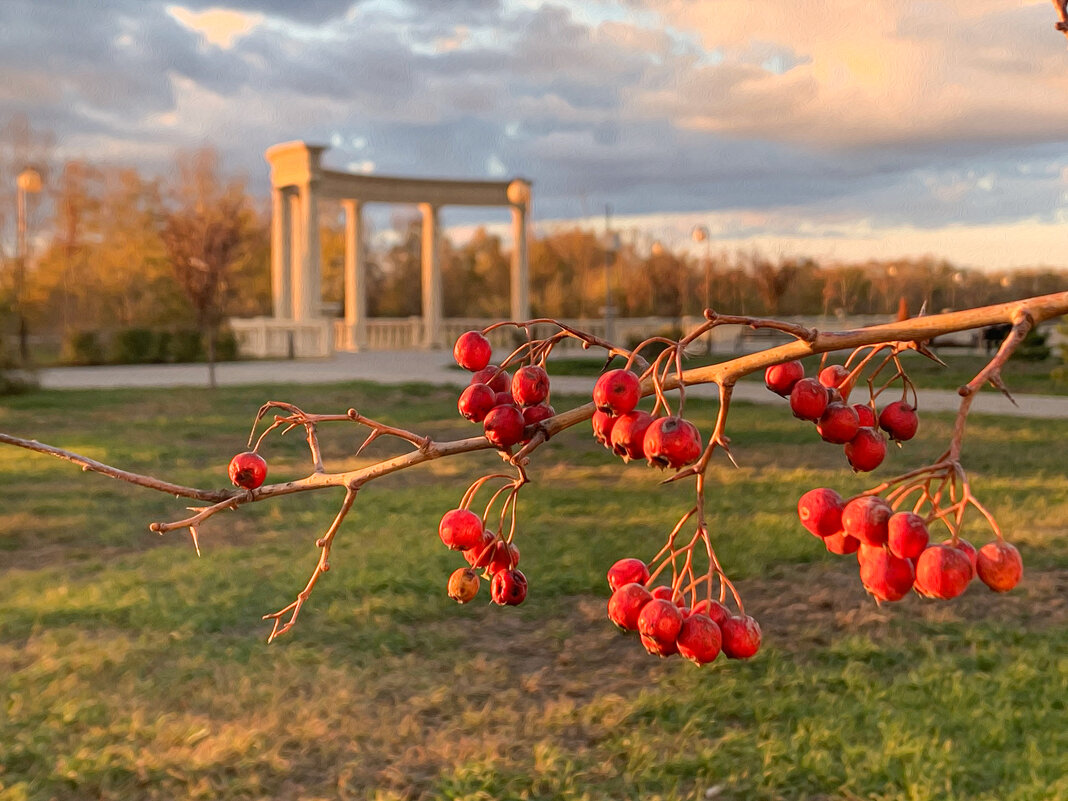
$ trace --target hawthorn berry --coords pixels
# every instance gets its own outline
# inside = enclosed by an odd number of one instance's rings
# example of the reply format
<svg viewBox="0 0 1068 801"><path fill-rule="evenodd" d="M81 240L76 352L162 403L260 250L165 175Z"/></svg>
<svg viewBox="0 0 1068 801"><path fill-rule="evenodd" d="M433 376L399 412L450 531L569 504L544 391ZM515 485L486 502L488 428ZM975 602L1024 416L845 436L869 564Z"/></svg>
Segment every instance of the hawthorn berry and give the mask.
<svg viewBox="0 0 1068 801"><path fill-rule="evenodd" d="M827 389L814 378L803 378L795 383L790 393L790 406L793 414L797 418L814 422L820 419L828 403Z"/></svg>
<svg viewBox="0 0 1068 801"><path fill-rule="evenodd" d="M892 514L888 520L888 537L887 544L891 553L899 557L909 559L917 559L929 543L929 533L924 518L917 514L905 511Z"/></svg>
<svg viewBox="0 0 1068 801"><path fill-rule="evenodd" d="M495 393L510 391L511 377L507 371L492 364L489 364L473 374L470 384L482 383L487 384Z"/></svg>
<svg viewBox="0 0 1068 801"><path fill-rule="evenodd" d="M683 624L682 614L678 606L670 601L655 597L642 607L638 620L638 630L642 637L642 642L650 652L665 656L676 652L676 641Z"/></svg>
<svg viewBox="0 0 1068 801"><path fill-rule="evenodd" d="M968 557L962 550L945 545L932 545L925 549L916 562L916 574L915 587L920 594L928 597L946 600L956 597L964 592L973 575L973 570Z"/></svg>
<svg viewBox="0 0 1068 801"><path fill-rule="evenodd" d="M703 614L708 616L721 627L722 623L731 616L729 609L717 600L701 600L696 603L691 611L691 615Z"/></svg>
<svg viewBox="0 0 1068 801"><path fill-rule="evenodd" d="M523 416L526 427L528 430L525 434L523 442L528 443L534 432L533 426L554 416L555 412L554 408L550 405L543 403L535 405L523 407L521 411Z"/></svg>
<svg viewBox="0 0 1068 801"><path fill-rule="evenodd" d="M496 543L495 545L496 535L488 529L484 529L478 543L473 546L462 551L465 560L473 567L485 567L489 565L495 553Z"/></svg>
<svg viewBox="0 0 1068 801"><path fill-rule="evenodd" d="M854 537L841 531L823 538L824 544L828 551L837 555L847 555L857 552L860 546L860 541Z"/></svg>
<svg viewBox="0 0 1068 801"><path fill-rule="evenodd" d="M446 546L452 550L466 550L477 546L483 539L485 529L482 519L475 513L465 509L454 509L445 513L439 524L439 537Z"/></svg>
<svg viewBox="0 0 1068 801"><path fill-rule="evenodd" d="M885 458L886 452L886 439L872 427L861 427L854 438L843 446L847 460L855 472L870 472L879 466Z"/></svg>
<svg viewBox="0 0 1068 801"><path fill-rule="evenodd" d="M976 572L979 579L994 592L1006 592L1014 588L1022 577L1023 568L1021 556L1014 546L1000 539L981 546L977 554Z"/></svg>
<svg viewBox="0 0 1068 801"><path fill-rule="evenodd" d="M828 488L819 488L808 491L798 501L798 516L801 523L809 532L822 539L842 530L842 512L846 504L838 492Z"/></svg>
<svg viewBox="0 0 1068 801"><path fill-rule="evenodd" d="M644 458L644 437L653 420L650 414L644 411L639 410L625 413L619 416L612 428L611 435L612 448L614 453L624 458L624 461Z"/></svg>
<svg viewBox="0 0 1068 801"><path fill-rule="evenodd" d="M771 391L781 396L789 396L794 385L804 377L804 367L800 361L791 361L786 363L770 366L765 371L765 385Z"/></svg>
<svg viewBox="0 0 1068 801"><path fill-rule="evenodd" d="M842 512L842 527L845 532L865 545L880 546L886 543L888 538L888 522L893 512L892 507L883 499L876 495L865 495L853 499L846 503Z"/></svg>
<svg viewBox="0 0 1068 801"><path fill-rule="evenodd" d="M620 559L612 565L607 574L607 578L610 588L614 591L624 584L635 583L643 585L648 580L650 575L647 565L642 560L631 557Z"/></svg>
<svg viewBox="0 0 1068 801"><path fill-rule="evenodd" d="M460 335L454 344L453 355L458 365L472 372L481 370L487 366L491 357L492 347L488 340L480 331L468 331Z"/></svg>
<svg viewBox="0 0 1068 801"><path fill-rule="evenodd" d="M491 581L491 597L494 603L501 605L510 605L515 606L521 604L526 597L528 588L526 576L519 569L514 568L495 572Z"/></svg>
<svg viewBox="0 0 1068 801"><path fill-rule="evenodd" d="M845 379L849 377L851 371L843 365L834 364L826 367L820 371L818 379L821 384L828 388L839 388Z"/></svg>
<svg viewBox="0 0 1068 801"><path fill-rule="evenodd" d="M879 425L889 436L893 441L906 441L913 438L918 428L918 417L914 407L903 401L897 401L887 405L879 415Z"/></svg>
<svg viewBox="0 0 1068 801"><path fill-rule="evenodd" d="M859 420L859 427L875 428L877 425L877 419L874 411L870 405L858 403L851 407L857 412Z"/></svg>
<svg viewBox="0 0 1068 801"><path fill-rule="evenodd" d="M512 395L521 406L531 406L542 403L549 396L549 377L544 368L536 365L528 365L518 369L512 379L511 388Z"/></svg>
<svg viewBox="0 0 1068 801"><path fill-rule="evenodd" d="M636 374L627 369L619 368L603 374L598 378L593 391L593 402L598 410L616 416L622 415L635 409L641 396L640 380Z"/></svg>
<svg viewBox="0 0 1068 801"><path fill-rule="evenodd" d="M972 569L973 578L977 567L977 549L969 541L959 537L955 540L951 537L944 540L941 544L961 551L967 556Z"/></svg>
<svg viewBox="0 0 1068 801"><path fill-rule="evenodd" d="M647 429L643 441L643 450L650 466L661 468L669 467L677 469L695 462L701 454L702 448L701 436L697 428L690 422L678 416L665 416L653 420Z"/></svg>
<svg viewBox="0 0 1068 801"><path fill-rule="evenodd" d="M824 441L834 444L844 444L850 442L856 435L860 427L860 421L859 416L854 408L842 402L832 402L827 405L817 424L817 432Z"/></svg>
<svg viewBox="0 0 1068 801"><path fill-rule="evenodd" d="M722 634L719 625L706 615L698 613L690 615L684 619L676 643L677 649L680 655L698 665L702 665L714 661L720 652L722 644Z"/></svg>
<svg viewBox="0 0 1068 801"><path fill-rule="evenodd" d="M761 642L761 630L757 621L749 615L730 616L720 627L722 638L722 651L729 659L748 659L758 652Z"/></svg>
<svg viewBox="0 0 1068 801"><path fill-rule="evenodd" d="M229 464L228 469L229 478L234 485L246 489L255 489L262 485L266 477L267 471L267 464L263 457L252 450L235 455Z"/></svg>
<svg viewBox="0 0 1068 801"><path fill-rule="evenodd" d="M502 391L495 393L493 406L509 405L517 407L518 409L519 405L510 391Z"/></svg>
<svg viewBox="0 0 1068 801"><path fill-rule="evenodd" d="M449 597L462 605L474 599L480 589L480 580L474 570L469 568L459 568L450 575L447 590Z"/></svg>
<svg viewBox="0 0 1068 801"><path fill-rule="evenodd" d="M523 439L525 424L523 414L517 406L509 404L502 404L494 407L487 413L483 421L484 431L487 440L496 447L500 449L506 449L518 443Z"/></svg>
<svg viewBox="0 0 1068 801"><path fill-rule="evenodd" d="M860 566L860 578L867 592L880 601L897 601L904 597L912 587L915 579L914 569L911 560L895 556L884 547L862 544L858 552L858 559Z"/></svg>
<svg viewBox="0 0 1068 801"><path fill-rule="evenodd" d="M497 404L495 393L488 385L479 383L470 385L461 393L457 405L461 416L472 422L482 422L488 412Z"/></svg>
<svg viewBox="0 0 1068 801"><path fill-rule="evenodd" d="M595 439L607 448L611 449L611 432L615 423L619 418L598 410L594 412L591 422L593 432Z"/></svg>
<svg viewBox="0 0 1068 801"><path fill-rule="evenodd" d="M641 584L636 582L630 582L615 588L608 603L608 617L620 628L627 631L636 631L638 627L638 618L644 606L653 600L651 593Z"/></svg>
<svg viewBox="0 0 1068 801"><path fill-rule="evenodd" d="M516 567L520 558L520 552L518 547L513 543L502 541L498 541L495 546L486 568L491 575Z"/></svg>

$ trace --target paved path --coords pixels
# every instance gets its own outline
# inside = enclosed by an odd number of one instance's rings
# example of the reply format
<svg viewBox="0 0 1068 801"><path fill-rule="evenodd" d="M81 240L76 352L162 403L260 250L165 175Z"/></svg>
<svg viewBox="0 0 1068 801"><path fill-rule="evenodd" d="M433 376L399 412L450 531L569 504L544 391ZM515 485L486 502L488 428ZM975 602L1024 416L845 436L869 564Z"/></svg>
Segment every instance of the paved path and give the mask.
<svg viewBox="0 0 1068 801"><path fill-rule="evenodd" d="M418 382L462 386L468 382L468 374L452 368L451 351L400 351L354 354L342 353L325 360L227 362L216 367L219 385L328 383L361 380L390 384ZM138 365L129 366L71 367L44 369L38 372L42 387L49 389L206 386L208 369L203 365ZM1042 418L1068 418L1068 396L1019 395L1015 406L999 393L987 388L976 399L973 410L979 413ZM956 411L960 398L954 391L924 390L919 393L920 408L932 411ZM735 399L761 403L783 403L757 382L742 382L736 388ZM582 394L590 392L594 378L561 375L552 380L556 392ZM715 386L691 387L690 393L702 397L716 397Z"/></svg>

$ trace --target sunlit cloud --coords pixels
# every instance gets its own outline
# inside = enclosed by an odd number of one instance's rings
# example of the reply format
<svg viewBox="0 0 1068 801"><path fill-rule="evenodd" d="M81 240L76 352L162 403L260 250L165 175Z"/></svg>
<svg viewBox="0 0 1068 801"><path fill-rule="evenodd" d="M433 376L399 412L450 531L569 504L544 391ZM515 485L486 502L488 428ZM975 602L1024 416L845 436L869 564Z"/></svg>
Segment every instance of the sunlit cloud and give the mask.
<svg viewBox="0 0 1068 801"><path fill-rule="evenodd" d="M226 50L232 48L238 39L245 36L264 21L264 15L257 13L245 13L223 8L211 8L199 13L178 5L167 6L167 13L183 25L199 34L207 43Z"/></svg>

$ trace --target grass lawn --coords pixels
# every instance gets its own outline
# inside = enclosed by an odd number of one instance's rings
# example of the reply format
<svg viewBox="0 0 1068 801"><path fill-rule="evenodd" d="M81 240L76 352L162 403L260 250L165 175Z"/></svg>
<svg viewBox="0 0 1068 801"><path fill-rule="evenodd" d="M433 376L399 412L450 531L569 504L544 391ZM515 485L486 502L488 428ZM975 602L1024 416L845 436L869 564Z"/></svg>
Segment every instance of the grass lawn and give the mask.
<svg viewBox="0 0 1068 801"><path fill-rule="evenodd" d="M806 489L827 484L847 495L938 456L950 432L949 416L924 416L918 441L892 453L874 477L851 476L840 452L783 410L737 404L729 427L741 469L718 460L710 472L709 506L719 555L763 627L765 647L751 662L719 661L705 668L647 657L636 640L616 633L605 617L605 570L621 555L651 557L689 499L689 485L656 486L660 476L637 464L622 466L591 440L586 424L559 436L536 453L520 505L519 543L531 593L523 607L490 607L485 586L476 602L460 608L444 595L446 578L463 560L438 542L436 524L474 478L501 463L489 452L430 463L365 486L339 536L330 571L315 590L295 631L268 647L262 615L290 603L318 556L314 544L335 513L341 492L306 493L220 515L202 528L200 559L185 534L153 535L147 524L181 517L185 503L19 449L0 446L0 800L57 799L632 799L1031 801L1068 798L1068 493L1064 452L1068 423L975 417L964 452L976 490L1024 554L1026 578L1013 594L998 597L975 583L955 602L935 603L913 598L880 608L866 598L852 558L831 556L795 522L795 501ZM474 431L455 414L455 391L435 388L332 385L201 390L43 392L1 401L0 431L45 441L121 467L197 486L223 486L229 456L243 448L252 416L264 399L291 400L309 411L340 412L348 408L448 440ZM370 456L350 457L361 436L340 424L322 436L328 468L357 465L403 448L375 442ZM271 482L305 474L306 445L296 433L267 443ZM707 435L716 407L693 401L686 408Z"/></svg>

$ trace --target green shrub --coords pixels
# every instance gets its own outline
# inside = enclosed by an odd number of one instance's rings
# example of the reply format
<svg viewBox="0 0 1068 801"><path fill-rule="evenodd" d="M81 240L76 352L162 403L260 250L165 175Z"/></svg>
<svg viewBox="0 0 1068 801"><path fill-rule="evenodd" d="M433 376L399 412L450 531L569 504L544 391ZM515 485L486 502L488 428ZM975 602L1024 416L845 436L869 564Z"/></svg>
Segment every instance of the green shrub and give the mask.
<svg viewBox="0 0 1068 801"><path fill-rule="evenodd" d="M1048 334L1036 328L1032 328L1020 344L1017 354L1020 358L1029 361L1043 361L1050 358L1052 351L1048 344Z"/></svg>
<svg viewBox="0 0 1068 801"><path fill-rule="evenodd" d="M238 342L236 336L233 331L227 329L219 332L216 344L216 361L235 361L238 357Z"/></svg>
<svg viewBox="0 0 1068 801"><path fill-rule="evenodd" d="M168 361L178 363L184 363L201 361L204 357L204 349L199 331L192 329L181 329L172 333L170 339L169 356Z"/></svg>
<svg viewBox="0 0 1068 801"><path fill-rule="evenodd" d="M105 360L105 351L98 333L94 331L71 332L64 340L62 351L62 361L67 364L76 365L96 365L103 364Z"/></svg>
<svg viewBox="0 0 1068 801"><path fill-rule="evenodd" d="M156 362L159 357L160 345L158 333L152 330L143 328L122 329L113 336L111 346L112 362L120 364L142 364Z"/></svg>

